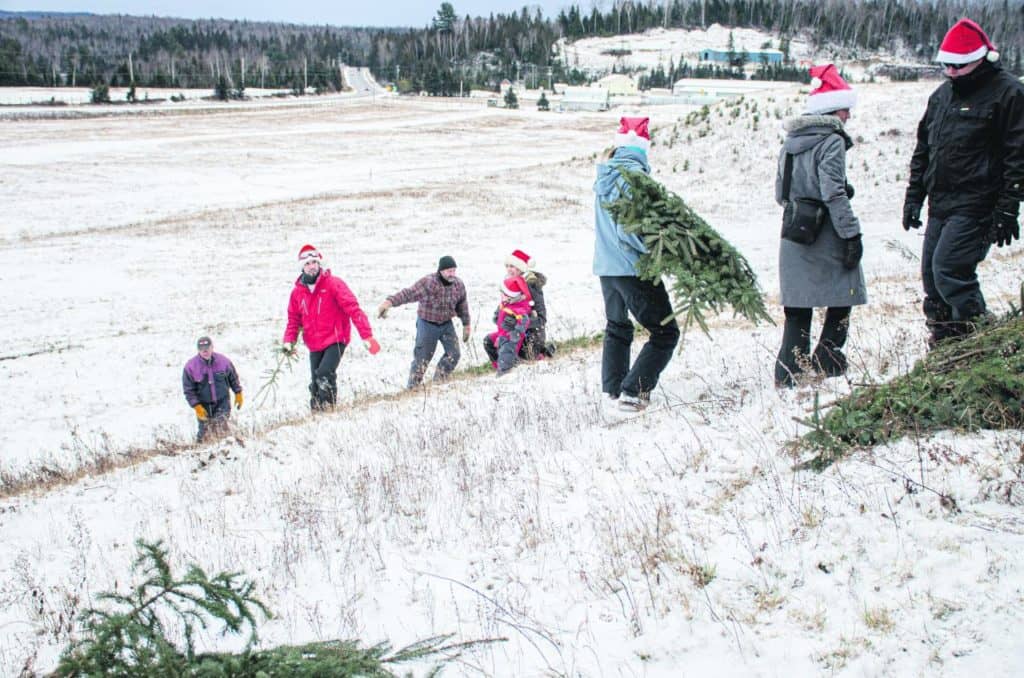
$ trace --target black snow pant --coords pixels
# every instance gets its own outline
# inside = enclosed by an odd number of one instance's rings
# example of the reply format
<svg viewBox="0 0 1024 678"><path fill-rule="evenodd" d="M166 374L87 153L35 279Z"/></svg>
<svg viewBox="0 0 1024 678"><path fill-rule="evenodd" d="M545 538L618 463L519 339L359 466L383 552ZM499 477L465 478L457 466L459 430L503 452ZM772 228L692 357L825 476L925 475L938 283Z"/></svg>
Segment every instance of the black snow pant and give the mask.
<svg viewBox="0 0 1024 678"><path fill-rule="evenodd" d="M545 324L540 323L539 319L531 318L531 323L526 333L524 341L519 353L520 358L526 360L533 360L542 359L546 357L553 357L554 352L547 342L546 337L546 328Z"/></svg>
<svg viewBox="0 0 1024 678"><path fill-rule="evenodd" d="M661 373L669 362L680 337L680 330L675 319L663 323L673 312L664 284L657 285L634 276L601 276L600 280L604 299L607 322L603 344L602 365L602 391L614 397L624 394L635 397L647 397L657 385ZM633 363L630 367L630 350L634 335L634 328L629 313L649 332L650 337Z"/></svg>
<svg viewBox="0 0 1024 678"><path fill-rule="evenodd" d="M458 339L452 319L440 324L430 322L417 317L417 328L413 359L407 384L407 388L414 388L421 383L428 366L436 350L438 342L441 343L444 353L437 366L433 377L435 381L442 381L447 379L458 363L461 356Z"/></svg>
<svg viewBox="0 0 1024 678"><path fill-rule="evenodd" d="M318 411L332 408L336 404L337 388L337 379L336 372L343 354L346 348L346 344L340 342L328 346L320 351L310 351L311 382L309 388L311 396L310 403L311 409Z"/></svg>
<svg viewBox="0 0 1024 678"><path fill-rule="evenodd" d="M933 344L946 338L966 334L973 330L973 321L985 314L987 309L976 272L978 264L986 258L990 246L987 239L990 224L988 218L955 213L947 217L929 216L922 253L921 269L924 292L923 310Z"/></svg>
<svg viewBox="0 0 1024 678"><path fill-rule="evenodd" d="M827 377L841 376L848 368L847 360L842 350L847 340L851 307L829 307L826 312L824 324L816 348L810 352L810 332L813 313L813 308L785 307L785 324L782 344L775 363L774 378L776 387L791 387L795 385L795 377L809 367Z"/></svg>
<svg viewBox="0 0 1024 678"><path fill-rule="evenodd" d="M197 443L204 442L210 435L223 435L227 430L227 425L231 410L230 399L229 395L225 395L214 403L201 403L207 414L207 419L198 421Z"/></svg>

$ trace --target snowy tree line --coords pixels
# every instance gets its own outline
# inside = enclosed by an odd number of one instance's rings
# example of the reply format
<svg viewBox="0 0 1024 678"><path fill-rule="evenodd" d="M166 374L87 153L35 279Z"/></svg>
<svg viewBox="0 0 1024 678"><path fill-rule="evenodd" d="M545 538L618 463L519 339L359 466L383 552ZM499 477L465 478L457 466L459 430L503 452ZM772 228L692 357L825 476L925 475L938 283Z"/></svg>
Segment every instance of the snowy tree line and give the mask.
<svg viewBox="0 0 1024 678"><path fill-rule="evenodd" d="M538 10L460 19L452 3L442 3L432 24L419 29L317 26L225 20L190 20L152 17L0 13L0 86L42 85L183 87L253 87L332 90L342 87L340 64L369 67L379 81L396 82L401 90L451 95L477 88L496 89L501 79L522 79L534 87L556 80L578 83L587 78L553 59L551 45L562 36L569 39L637 32L658 26L695 28L716 22L732 26L759 28L779 35L781 43L804 31L815 43L830 43L854 50L907 45L923 58L929 58L948 27L964 14L979 20L999 46L1010 69L1020 72L1024 34L1024 6L1020 2L961 0L914 1L908 0L653 0L646 2L616 0L606 13L594 7L585 13L577 4L550 20ZM689 75L707 75L695 68Z"/></svg>

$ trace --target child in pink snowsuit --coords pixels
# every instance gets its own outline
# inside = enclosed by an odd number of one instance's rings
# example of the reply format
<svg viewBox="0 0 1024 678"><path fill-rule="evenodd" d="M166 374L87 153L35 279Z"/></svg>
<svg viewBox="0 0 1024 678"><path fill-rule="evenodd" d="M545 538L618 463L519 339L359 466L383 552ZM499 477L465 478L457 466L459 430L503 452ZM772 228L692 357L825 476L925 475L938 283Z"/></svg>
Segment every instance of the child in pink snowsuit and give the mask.
<svg viewBox="0 0 1024 678"><path fill-rule="evenodd" d="M528 285L516 266L506 265L508 276L503 281L501 287L501 299L496 318L497 331L488 335L485 341L485 347L500 376L506 373L514 367L527 330L529 326L532 300Z"/></svg>

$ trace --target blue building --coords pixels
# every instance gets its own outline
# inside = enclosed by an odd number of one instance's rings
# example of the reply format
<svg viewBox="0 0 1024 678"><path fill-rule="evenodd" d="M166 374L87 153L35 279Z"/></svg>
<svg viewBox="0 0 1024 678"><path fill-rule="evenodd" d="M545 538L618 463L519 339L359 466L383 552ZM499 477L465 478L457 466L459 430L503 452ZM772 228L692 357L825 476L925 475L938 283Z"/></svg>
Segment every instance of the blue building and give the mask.
<svg viewBox="0 0 1024 678"><path fill-rule="evenodd" d="M747 51L747 63L756 65L761 63L772 64L781 64L783 60L783 54L781 51L772 49L762 49L760 50ZM700 52L699 57L700 61L727 64L729 63L729 54L728 50L713 49L705 49ZM734 50L733 57L738 58L743 52L742 48Z"/></svg>

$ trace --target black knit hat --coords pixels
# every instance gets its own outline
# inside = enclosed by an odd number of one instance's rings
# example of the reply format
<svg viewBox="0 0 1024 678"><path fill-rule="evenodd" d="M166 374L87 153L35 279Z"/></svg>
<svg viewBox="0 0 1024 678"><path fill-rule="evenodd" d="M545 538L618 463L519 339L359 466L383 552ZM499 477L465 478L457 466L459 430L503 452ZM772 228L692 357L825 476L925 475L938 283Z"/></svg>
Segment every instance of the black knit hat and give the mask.
<svg viewBox="0 0 1024 678"><path fill-rule="evenodd" d="M197 341L197 348L201 350L212 346L212 339L208 336L201 336Z"/></svg>
<svg viewBox="0 0 1024 678"><path fill-rule="evenodd" d="M457 267L456 263L453 257L446 255L440 258L438 265L438 271L444 270Z"/></svg>

